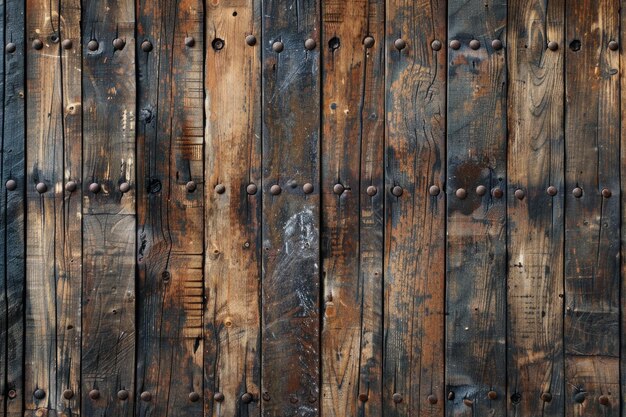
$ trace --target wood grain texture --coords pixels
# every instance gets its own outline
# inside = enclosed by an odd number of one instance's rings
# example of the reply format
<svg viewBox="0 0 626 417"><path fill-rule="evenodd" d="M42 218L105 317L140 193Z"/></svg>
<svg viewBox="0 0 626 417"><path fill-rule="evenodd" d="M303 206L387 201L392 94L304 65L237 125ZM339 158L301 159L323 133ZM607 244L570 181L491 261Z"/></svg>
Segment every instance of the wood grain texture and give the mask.
<svg viewBox="0 0 626 417"><path fill-rule="evenodd" d="M260 414L261 318L260 301L261 255L261 111L261 0L242 0L230 2L214 2L208 5L206 19L207 37L206 60L206 189L206 225L205 291L208 303L205 313L205 416L256 416ZM224 397L222 401L215 401L215 395ZM246 402L249 395L252 401Z"/></svg>
<svg viewBox="0 0 626 417"><path fill-rule="evenodd" d="M318 416L320 407L319 354L319 278L320 150L319 136L320 126L320 101L319 46L312 50L305 50L304 43L309 37L320 44L320 0L306 0L295 2L268 0L263 3L262 17L263 121L263 188L262 263L263 267L262 290L262 392L268 400L262 402L262 415L266 417L284 417L294 415L305 417ZM315 187L311 194L304 194L303 187L307 182ZM272 47L275 42L282 42L284 50L278 54ZM270 194L271 186L280 185L282 192L276 195Z"/></svg>
<svg viewBox="0 0 626 417"><path fill-rule="evenodd" d="M325 416L381 415L382 357L382 302L383 164L382 159L384 118L384 1L361 0L352 2L336 1L322 2L323 32L321 51L323 56L322 95L324 99L322 107L323 126L321 190L323 197L321 251L324 294L322 345L322 409ZM366 190L370 185L382 191L372 196L367 195ZM366 36L374 39L374 47L364 46ZM345 190L338 194L333 188L339 183Z"/></svg>
<svg viewBox="0 0 626 417"><path fill-rule="evenodd" d="M619 37L619 0L603 0L598 2L580 1L566 8L566 35L567 49L565 53L566 72L565 77L566 92L565 143L566 154L565 171L566 190L565 233L565 302L564 331L566 406L565 415L606 416L619 414L620 400L619 359L619 338L615 337L620 327L620 302L619 298L620 278L620 181L618 173L620 169L620 157L617 151L620 141L619 85L619 52L608 49L608 42ZM583 191L578 199L572 192L577 186ZM603 188L613 193L610 198L602 197ZM600 396L606 396L607 406L600 403Z"/></svg>
<svg viewBox="0 0 626 417"><path fill-rule="evenodd" d="M508 45L508 123L509 129L508 152L508 195L507 226L509 259L508 264L508 319L507 331L508 370L507 381L509 416L527 416L531 415L558 416L563 415L564 403L563 347L563 261L564 143L563 124L564 80L564 1L541 1L509 0ZM556 42L562 47L554 51L547 48L548 42ZM521 201L513 194L517 190L525 191L525 198ZM549 187L555 187L556 195L550 195ZM547 395L552 396L550 401L541 400Z"/></svg>
<svg viewBox="0 0 626 417"><path fill-rule="evenodd" d="M135 75L134 2L127 0L83 0L82 7L83 59L82 74L83 102L83 194L83 322L81 382L82 388L81 414L94 417L129 416L133 414L135 359L135 232L135 116L136 102ZM116 51L112 45L115 38L125 40L125 48ZM121 193L119 186L123 181L131 184L130 191ZM118 399L118 390L127 390L128 399ZM92 184L97 184L102 188L97 194L89 190ZM96 41L92 48L88 47L90 41Z"/></svg>
<svg viewBox="0 0 626 417"><path fill-rule="evenodd" d="M136 416L202 416L202 369L203 245L203 92L203 4L196 0L171 0L137 1L137 102L139 117L137 140L137 260L138 266L137 333L137 369L136 398L142 398L136 405ZM153 48L148 53L142 45L149 41Z"/></svg>
<svg viewBox="0 0 626 417"><path fill-rule="evenodd" d="M385 232L385 274L384 295L385 315L384 376L384 414L391 416L443 416L444 390L443 386L445 249L445 194L430 195L430 186L436 186L443 190L445 182L445 128L446 124L445 103L445 46L436 52L430 44L436 40L445 44L446 34L446 5L444 1L430 0L417 9L412 1L388 0L386 15L386 79ZM404 42L406 46L398 49L398 42Z"/></svg>
<svg viewBox="0 0 626 417"><path fill-rule="evenodd" d="M25 326L24 322L25 282L25 197L26 193L25 164L25 35L25 3L21 0L4 0L4 42L15 44L15 52L5 54L4 58L2 151L1 156L2 163L0 186L2 186L2 215L0 223L0 236L3 240L1 261L2 277L6 302L4 311L6 320L2 327L2 339L5 344L4 348L6 372L2 377L4 402L2 411L6 417L22 417L24 413L24 399L26 395L24 391L24 344ZM5 188L8 180L15 180L16 188L12 191Z"/></svg>
<svg viewBox="0 0 626 417"><path fill-rule="evenodd" d="M489 191L497 187L506 188L506 84L505 49L493 50L492 41L499 38L506 45L506 31L507 5L505 0L477 1L451 0L448 5L448 41L457 40L462 44L457 51L449 47L447 135L447 193L448 197L447 212L446 356L446 383L453 400L447 402L446 416L488 415L501 416L506 415L506 321L506 199L493 197ZM469 45L472 40L480 41L480 48L473 50ZM463 199L456 196L460 188L466 191L467 197ZM476 190L481 185L487 189L482 197ZM488 397L489 391L495 392L496 400Z"/></svg>

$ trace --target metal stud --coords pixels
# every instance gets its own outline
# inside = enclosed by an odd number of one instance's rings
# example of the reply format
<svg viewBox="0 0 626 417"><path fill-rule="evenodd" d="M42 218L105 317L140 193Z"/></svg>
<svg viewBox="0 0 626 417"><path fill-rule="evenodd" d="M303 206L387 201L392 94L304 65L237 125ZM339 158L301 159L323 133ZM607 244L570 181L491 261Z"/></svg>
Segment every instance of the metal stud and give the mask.
<svg viewBox="0 0 626 417"><path fill-rule="evenodd" d="M548 392L545 392L541 394L541 400L545 402L551 402L552 398L552 394Z"/></svg>
<svg viewBox="0 0 626 417"><path fill-rule="evenodd" d="M397 50L401 50L405 48L406 46L406 41L402 39L397 39L396 41L395 39L394 45Z"/></svg>
<svg viewBox="0 0 626 417"><path fill-rule="evenodd" d="M601 405L607 406L610 404L609 397L606 395L601 395L598 400Z"/></svg>
<svg viewBox="0 0 626 417"><path fill-rule="evenodd" d="M73 398L74 394L73 390L69 389L67 389L63 391L62 395L64 399L69 400L72 398Z"/></svg>
<svg viewBox="0 0 626 417"><path fill-rule="evenodd" d="M89 191L95 194L99 193L101 191L101 187L100 184L96 183L93 183L89 185Z"/></svg>
<svg viewBox="0 0 626 417"><path fill-rule="evenodd" d="M186 46L191 48L192 47L195 45L195 40L193 37L189 36L187 37L186 37L184 41L185 45Z"/></svg>
<svg viewBox="0 0 626 417"><path fill-rule="evenodd" d="M572 193L574 197L579 198L582 196L583 192L583 190L579 187L577 187L573 189Z"/></svg>
<svg viewBox="0 0 626 417"><path fill-rule="evenodd" d="M193 181L188 181L185 187L187 191L191 193L195 191L197 188L197 186L195 182Z"/></svg>
<svg viewBox="0 0 626 417"><path fill-rule="evenodd" d="M451 391L449 392L447 397L449 401L453 401L455 399L455 395L454 392Z"/></svg>
<svg viewBox="0 0 626 417"><path fill-rule="evenodd" d="M279 41L275 41L272 45L272 48L274 52L279 53L283 51L284 50L284 46L283 42Z"/></svg>
<svg viewBox="0 0 626 417"><path fill-rule="evenodd" d="M504 193L502 189L498 187L495 187L492 191L492 193L491 193L494 198L502 198Z"/></svg>
<svg viewBox="0 0 626 417"><path fill-rule="evenodd" d="M11 400L12 399L16 398L17 395L17 391L14 389L12 389L8 391L8 396Z"/></svg>
<svg viewBox="0 0 626 417"><path fill-rule="evenodd" d="M119 390L117 393L117 397L118 399L123 401L128 399L129 395L128 391L123 389L124 390Z"/></svg>
<svg viewBox="0 0 626 417"><path fill-rule="evenodd" d="M397 185L392 188L392 194L397 197L400 197L403 193L403 188L400 186Z"/></svg>
<svg viewBox="0 0 626 417"><path fill-rule="evenodd" d="M77 187L77 185L75 181L68 181L65 186L65 190L70 193L75 191Z"/></svg>
<svg viewBox="0 0 626 417"><path fill-rule="evenodd" d="M375 43L375 39L371 36L366 36L363 41L363 45L367 48L371 48L373 47Z"/></svg>
<svg viewBox="0 0 626 417"><path fill-rule="evenodd" d="M126 43L124 39L119 38L115 38L112 43L113 43L113 45L114 49L118 50L122 50L125 46Z"/></svg>
<svg viewBox="0 0 626 417"><path fill-rule="evenodd" d="M255 36L251 34L246 36L245 41L248 46L252 46L256 45L257 40Z"/></svg>
<svg viewBox="0 0 626 417"><path fill-rule="evenodd" d="M152 395L149 391L145 391L140 394L141 401L147 402L151 401L152 397Z"/></svg>
<svg viewBox="0 0 626 417"><path fill-rule="evenodd" d="M372 197L376 195L377 193L377 187L372 185L369 185L366 191L368 195L368 196Z"/></svg>
<svg viewBox="0 0 626 417"><path fill-rule="evenodd" d="M619 46L617 42L613 40L608 43L608 48L613 51L614 51L618 50Z"/></svg>
<svg viewBox="0 0 626 417"><path fill-rule="evenodd" d="M470 48L474 50L478 50L479 49L481 44L479 43L481 42L476 39L472 39L469 43Z"/></svg>
<svg viewBox="0 0 626 417"><path fill-rule="evenodd" d="M514 194L517 199L522 200L525 198L525 192L521 189L517 189Z"/></svg>
<svg viewBox="0 0 626 417"><path fill-rule="evenodd" d="M124 182L120 184L119 187L120 192L125 193L127 193L130 189L130 185L128 182Z"/></svg>
<svg viewBox="0 0 626 417"><path fill-rule="evenodd" d="M303 190L305 194L310 194L313 192L314 188L314 186L310 183L305 183L303 186Z"/></svg>
<svg viewBox="0 0 626 417"><path fill-rule="evenodd" d="M257 193L258 188L257 188L256 184L250 183L246 188L246 190L249 195L253 195Z"/></svg>
<svg viewBox="0 0 626 417"><path fill-rule="evenodd" d="M335 184L333 188L333 192L338 195L340 195L345 191L345 187L341 184Z"/></svg>
<svg viewBox="0 0 626 417"><path fill-rule="evenodd" d="M436 396L432 394L430 395L428 395L427 399L430 404L433 405L437 404L438 401Z"/></svg>
<svg viewBox="0 0 626 417"><path fill-rule="evenodd" d="M142 52L143 51L147 53L152 51L153 50L153 46L151 42L148 40L144 40L141 45Z"/></svg>
<svg viewBox="0 0 626 417"><path fill-rule="evenodd" d="M93 40L93 39L89 41L87 45L88 50L93 51L91 52L98 50L99 46L99 44L97 40Z"/></svg>
<svg viewBox="0 0 626 417"><path fill-rule="evenodd" d="M458 40L452 40L449 45L451 49L456 50L460 49L461 45L461 42Z"/></svg>
<svg viewBox="0 0 626 417"><path fill-rule="evenodd" d="M494 400L497 399L498 396L496 392L492 390L488 392L487 395L490 400Z"/></svg>
<svg viewBox="0 0 626 417"><path fill-rule="evenodd" d="M558 192L557 188L554 186L549 186L546 191L548 195L553 196L555 196Z"/></svg>
<svg viewBox="0 0 626 417"><path fill-rule="evenodd" d="M495 50L499 50L502 49L503 45L502 41L498 39L494 39L491 44L493 49Z"/></svg>
<svg viewBox="0 0 626 417"><path fill-rule="evenodd" d="M574 396L574 401L578 403L582 403L585 401L586 397L586 393L583 391L578 391Z"/></svg>
<svg viewBox="0 0 626 417"><path fill-rule="evenodd" d="M554 51L558 50L558 43L554 41L549 41L547 45L548 49L552 50L550 51Z"/></svg>
<svg viewBox="0 0 626 417"><path fill-rule="evenodd" d="M67 50L72 48L73 44L72 40L70 39L65 39L61 42L61 46L65 49Z"/></svg>
<svg viewBox="0 0 626 417"><path fill-rule="evenodd" d="M226 191L226 187L222 184L217 184L214 189L216 193L221 194L222 194Z"/></svg>
<svg viewBox="0 0 626 417"><path fill-rule="evenodd" d="M214 401L219 402L225 401L224 400L225 398L223 393L219 392L216 392L213 397Z"/></svg>
<svg viewBox="0 0 626 417"><path fill-rule="evenodd" d="M392 398L395 403L400 403L404 400L403 399L402 395L398 393L394 393L392 397Z"/></svg>
<svg viewBox="0 0 626 417"><path fill-rule="evenodd" d="M460 188L456 190L455 194L457 198L462 200L466 198L467 196L467 192L465 189L461 188Z"/></svg>
<svg viewBox="0 0 626 417"><path fill-rule="evenodd" d="M45 398L46 394L44 390L40 389L36 389L33 394L34 398L40 400Z"/></svg>
<svg viewBox="0 0 626 417"><path fill-rule="evenodd" d="M367 393L360 393L358 397L361 402L367 402L369 398Z"/></svg>
<svg viewBox="0 0 626 417"><path fill-rule="evenodd" d="M7 190L9 191L13 191L17 188L17 184L15 180L11 179L9 179L6 183L5 185Z"/></svg>
<svg viewBox="0 0 626 417"><path fill-rule="evenodd" d="M473 405L473 401L471 399L465 398L464 397L463 402L467 407L472 407Z"/></svg>
<svg viewBox="0 0 626 417"><path fill-rule="evenodd" d="M189 400L192 402L197 402L200 398L199 394L196 392L191 392L188 396Z"/></svg>
<svg viewBox="0 0 626 417"><path fill-rule="evenodd" d="M36 191L41 194L45 193L48 189L47 185L43 182L41 182L36 185Z"/></svg>
<svg viewBox="0 0 626 417"><path fill-rule="evenodd" d="M311 38L307 38L304 43L305 49L310 50L311 50L315 49L316 45L316 41L313 39Z"/></svg>
<svg viewBox="0 0 626 417"><path fill-rule="evenodd" d="M609 189L605 188L601 191L602 196L605 198L610 198L612 196L612 192Z"/></svg>
<svg viewBox="0 0 626 417"><path fill-rule="evenodd" d="M253 398L252 394L251 394L247 392L241 396L241 400L244 404L248 404L252 402Z"/></svg>
<svg viewBox="0 0 626 417"><path fill-rule="evenodd" d="M9 42L6 46L5 48L8 53L14 53L16 50L16 44L12 42Z"/></svg>
<svg viewBox="0 0 626 417"><path fill-rule="evenodd" d="M42 49L44 45L42 41L39 39L35 39L32 43L33 48L36 50L40 50Z"/></svg>
<svg viewBox="0 0 626 417"><path fill-rule="evenodd" d="M275 184L270 187L270 193L273 195L278 195L280 194L282 190L280 186L276 184Z"/></svg>
<svg viewBox="0 0 626 417"><path fill-rule="evenodd" d="M100 393L98 389L93 389L88 393L89 397L93 400L97 400L99 397L100 399Z"/></svg>
<svg viewBox="0 0 626 417"><path fill-rule="evenodd" d="M431 47L434 51L438 51L441 50L442 46L442 42L438 40L433 40L431 43Z"/></svg>
<svg viewBox="0 0 626 417"><path fill-rule="evenodd" d="M439 195L440 191L440 187L436 185L432 185L429 189L429 193L431 196L435 196Z"/></svg>
<svg viewBox="0 0 626 417"><path fill-rule="evenodd" d="M484 196L487 192L487 187L486 187L483 185L479 185L476 189L476 194L480 196Z"/></svg>

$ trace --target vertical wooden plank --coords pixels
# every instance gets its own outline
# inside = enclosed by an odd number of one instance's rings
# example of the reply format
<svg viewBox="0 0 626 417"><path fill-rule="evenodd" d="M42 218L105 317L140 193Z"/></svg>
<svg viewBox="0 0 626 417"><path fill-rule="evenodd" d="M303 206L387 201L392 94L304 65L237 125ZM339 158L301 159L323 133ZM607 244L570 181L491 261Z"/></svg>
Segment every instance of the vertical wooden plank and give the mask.
<svg viewBox="0 0 626 417"><path fill-rule="evenodd" d="M446 409L447 416L474 415L504 416L506 412L506 320L506 199L499 193L506 188L506 83L505 50L494 47L492 42L498 40L506 45L505 30L507 15L507 0L450 0L448 7L449 66L448 71L447 213L446 358L446 383L449 394Z"/></svg>
<svg viewBox="0 0 626 417"><path fill-rule="evenodd" d="M418 7L409 0L388 0L387 4L386 77L385 236L385 274L384 297L385 310L384 383L384 414L391 416L443 416L444 398L444 362L445 204L445 125L445 74L446 2L437 0L422 2Z"/></svg>
<svg viewBox="0 0 626 417"><path fill-rule="evenodd" d="M566 78L565 147L566 151L565 272L565 288L564 345L565 353L566 415L602 416L618 414L620 405L619 356L619 333L620 243L620 157L617 151L620 139L619 88L619 51L609 49L609 42L619 40L619 0L589 1L571 3L566 9Z"/></svg>
<svg viewBox="0 0 626 417"><path fill-rule="evenodd" d="M319 134L320 127L319 32L320 0L305 0L294 2L268 0L263 2L262 66L263 70L263 214L262 237L263 246L262 313L262 390L267 401L263 401L263 416L319 416L319 215L320 211ZM306 39L311 39L318 44L315 48L305 49ZM310 186L314 189L308 194L303 191Z"/></svg>
<svg viewBox="0 0 626 417"><path fill-rule="evenodd" d="M321 338L322 378L322 409L325 416L381 415L382 357L382 291L383 177L384 33L384 0L360 0L351 2L327 1L322 4L323 27L322 52L323 57L322 92L323 137L321 157L323 202L321 258L324 281L324 312Z"/></svg>
<svg viewBox="0 0 626 417"><path fill-rule="evenodd" d="M7 305L6 253L3 248L0 252L0 336L1 340L6 340L8 327ZM0 4L0 44L3 48L0 57L0 97L2 97L2 105L0 108L0 119L4 124L4 104L5 82L5 56L11 53L12 47L9 46L5 36L5 3L3 0ZM9 400L8 393L9 389L7 385L6 377L7 373L7 343L0 343L0 416L6 417L6 405ZM0 241L5 248L6 244L6 202L7 192L6 188L3 168L4 158L0 156L0 193ZM4 131L0 129L0 148L1 152L0 155L4 155Z"/></svg>
<svg viewBox="0 0 626 417"><path fill-rule="evenodd" d="M564 152L563 117L564 88L563 84L564 30L564 1L509 0L508 71L509 81L508 96L508 195L507 226L509 258L508 267L508 314L507 351L509 415L516 416L542 415L547 416L562 416L564 407L563 342L563 250Z"/></svg>
<svg viewBox="0 0 626 417"><path fill-rule="evenodd" d="M129 416L133 414L133 383L135 367L135 227L135 75L134 2L129 0L83 0L82 7L83 58L82 81L84 103L83 118L83 232L83 322L81 382L82 388L81 413L90 416ZM123 49L114 48L113 42L116 38L124 42ZM130 185L128 192L123 193L121 187L125 182Z"/></svg>
<svg viewBox="0 0 626 417"><path fill-rule="evenodd" d="M137 37L138 105L139 119L137 141L137 245L138 269L137 330L138 334L136 398L141 398L136 405L136 416L202 416L202 397L203 215L203 84L203 5L198 0L170 0L148 1L139 0L137 4Z"/></svg>
<svg viewBox="0 0 626 417"><path fill-rule="evenodd" d="M260 325L261 231L261 81L261 2L257 0L241 0L230 2L213 2L207 6L206 95L206 205L206 273L205 292L208 304L205 314L205 388L207 416L254 416L260 413L260 354L261 340Z"/></svg>
<svg viewBox="0 0 626 417"><path fill-rule="evenodd" d="M4 262L2 266L5 284L6 304L6 330L3 330L2 340L6 343L6 359L5 390L7 398L4 409L7 417L22 417L24 412L24 330L25 262L24 224L25 218L25 191L26 187L25 172L25 92L24 53L25 3L21 0L6 0L4 4L4 36L6 44L13 43L15 50L5 55L4 68L4 99L2 154L2 168L3 202L2 231L0 235L4 240L2 258Z"/></svg>

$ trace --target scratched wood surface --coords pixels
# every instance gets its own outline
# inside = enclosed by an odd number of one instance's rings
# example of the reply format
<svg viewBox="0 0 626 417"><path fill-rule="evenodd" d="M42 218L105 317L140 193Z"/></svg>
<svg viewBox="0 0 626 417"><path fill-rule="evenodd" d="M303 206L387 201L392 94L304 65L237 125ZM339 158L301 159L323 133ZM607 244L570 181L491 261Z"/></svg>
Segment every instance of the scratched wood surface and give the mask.
<svg viewBox="0 0 626 417"><path fill-rule="evenodd" d="M445 179L445 129L446 125L445 102L445 76L446 3L434 0L423 3L423 7L415 8L412 1L392 0L387 2L386 29L386 114L385 197L385 280L384 288L385 322L383 411L388 416L444 416L444 363L445 203L444 189Z"/></svg>
<svg viewBox="0 0 626 417"><path fill-rule="evenodd" d="M619 2L615 0L603 0L598 2L582 1L566 9L565 83L566 89L565 140L566 155L565 166L565 302L564 331L566 415L602 416L619 414L620 404L619 342L620 304L620 178L616 174L620 169L620 157L617 151L620 141L619 84L619 51L609 49L609 42L618 40L619 33Z"/></svg>
<svg viewBox="0 0 626 417"><path fill-rule="evenodd" d="M510 82L508 92L508 121L509 129L508 152L508 199L507 225L509 258L508 263L508 326L507 330L508 354L508 414L515 416L541 415L548 416L562 415L564 407L563 342L563 252L564 154L563 109L564 95L564 1L541 1L509 0L509 12L513 19L509 19L507 50ZM514 195L518 189L526 194L521 200Z"/></svg>
<svg viewBox="0 0 626 417"><path fill-rule="evenodd" d="M322 97L323 136L335 139L323 142L321 155L322 165L321 191L323 198L321 247L323 286L323 322L321 340L322 380L322 410L326 416L367 415L381 415L382 390L382 300L380 296L382 287L383 177L382 153L384 120L384 65L384 1L323 2L323 36L321 50L323 57Z"/></svg>
<svg viewBox="0 0 626 417"><path fill-rule="evenodd" d="M206 61L207 65L205 84L206 88L206 196L207 208L205 212L206 229L205 290L208 300L205 312L205 391L206 395L205 416L254 416L260 413L261 355L261 313L259 301L261 272L261 201L262 197L261 166L261 2L257 0L245 0L234 2L217 2L208 6L206 19L207 35Z"/></svg>
<svg viewBox="0 0 626 417"><path fill-rule="evenodd" d="M137 371L135 416L202 416L203 353L202 332L203 277L202 263L203 243L203 98L203 10L202 3L195 0L136 1L138 31L136 44L138 121L137 128L137 253L138 275L137 322Z"/></svg>

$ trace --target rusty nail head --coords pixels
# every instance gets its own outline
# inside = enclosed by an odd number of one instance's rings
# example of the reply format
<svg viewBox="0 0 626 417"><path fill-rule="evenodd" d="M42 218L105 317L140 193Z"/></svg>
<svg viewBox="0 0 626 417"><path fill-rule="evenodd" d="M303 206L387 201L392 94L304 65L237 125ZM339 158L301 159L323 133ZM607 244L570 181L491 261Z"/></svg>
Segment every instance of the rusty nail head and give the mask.
<svg viewBox="0 0 626 417"><path fill-rule="evenodd" d="M191 402L196 402L198 401L200 397L198 393L196 392L191 392L188 396L188 397Z"/></svg>
<svg viewBox="0 0 626 417"><path fill-rule="evenodd" d="M314 188L312 184L310 183L305 183L303 186L303 190L305 194L309 194L313 192Z"/></svg>
<svg viewBox="0 0 626 417"><path fill-rule="evenodd" d="M392 194L397 197L401 196L403 193L403 188L400 186L397 185L392 188Z"/></svg>
<svg viewBox="0 0 626 417"><path fill-rule="evenodd" d="M252 402L253 398L252 394L251 394L247 392L241 396L241 400L244 404L248 404Z"/></svg>
<svg viewBox="0 0 626 417"><path fill-rule="evenodd" d="M316 45L316 41L313 39L311 38L307 38L304 43L305 49L310 50L311 50L315 49Z"/></svg>
<svg viewBox="0 0 626 417"><path fill-rule="evenodd" d="M46 184L42 182L41 182L37 184L36 187L37 192L41 194L46 192L48 188Z"/></svg>
<svg viewBox="0 0 626 417"><path fill-rule="evenodd" d="M147 402L151 401L152 397L151 393L149 391L145 391L140 394L140 396L141 400Z"/></svg>
<svg viewBox="0 0 626 417"><path fill-rule="evenodd" d="M433 40L431 43L431 47L434 51L438 51L441 50L442 46L442 42L438 40Z"/></svg>
<svg viewBox="0 0 626 417"><path fill-rule="evenodd" d="M193 47L195 44L195 39L193 37L189 36L185 38L184 42L187 47Z"/></svg>
<svg viewBox="0 0 626 417"><path fill-rule="evenodd" d="M546 191L548 195L553 196L555 196L556 195L558 191L556 187L554 186L549 186Z"/></svg>
<svg viewBox="0 0 626 417"><path fill-rule="evenodd" d="M17 188L17 184L15 180L11 179L9 179L5 184L8 191L13 191Z"/></svg>
<svg viewBox="0 0 626 417"><path fill-rule="evenodd" d="M275 184L270 187L270 192L272 195L276 195L280 194L282 190L280 186L276 184Z"/></svg>
<svg viewBox="0 0 626 417"><path fill-rule="evenodd" d="M290 401L293 405L294 404L298 403L299 400L298 399L295 395L291 395L293 396L290 396Z"/></svg>
<svg viewBox="0 0 626 417"><path fill-rule="evenodd" d="M249 195L253 195L257 193L258 188L257 188L256 184L255 184L252 183L247 186L246 190Z"/></svg>
<svg viewBox="0 0 626 417"><path fill-rule="evenodd" d="M16 398L17 394L16 390L12 389L8 391L8 396L11 400L12 399Z"/></svg>
<svg viewBox="0 0 626 417"><path fill-rule="evenodd" d="M435 196L439 195L440 191L440 190L439 186L435 185L432 185L429 189L429 193L431 196Z"/></svg>
<svg viewBox="0 0 626 417"><path fill-rule="evenodd" d="M45 398L46 395L44 390L42 389L36 389L33 394L34 398L40 400L44 398Z"/></svg>
<svg viewBox="0 0 626 417"><path fill-rule="evenodd" d="M37 50L41 50L42 49L44 45L42 41L39 39L35 39L32 44L33 48Z"/></svg>
<svg viewBox="0 0 626 417"><path fill-rule="evenodd" d="M502 41L498 39L494 39L492 42L492 47L494 50L498 50L502 49L503 45Z"/></svg>
<svg viewBox="0 0 626 417"><path fill-rule="evenodd" d="M373 47L375 43L375 39L371 36L366 36L363 41L363 45L367 48L371 48Z"/></svg>
<svg viewBox="0 0 626 417"><path fill-rule="evenodd" d="M460 49L461 45L461 43L460 41L455 39L456 40L452 40L449 45L451 49L456 50Z"/></svg>
<svg viewBox="0 0 626 417"><path fill-rule="evenodd" d="M284 50L284 46L283 42L279 41L275 41L272 45L272 48L274 52L279 53L283 51Z"/></svg>
<svg viewBox="0 0 626 417"><path fill-rule="evenodd" d="M62 395L64 399L68 400L72 398L73 398L74 394L73 390L69 389L67 389L63 391Z"/></svg>
<svg viewBox="0 0 626 417"><path fill-rule="evenodd" d="M396 39L394 43L394 45L397 50L401 50L405 48L406 46L406 41L402 39Z"/></svg>
<svg viewBox="0 0 626 417"><path fill-rule="evenodd" d="M120 192L125 193L129 191L130 189L130 185L128 182L124 182L119 185Z"/></svg>
<svg viewBox="0 0 626 417"><path fill-rule="evenodd" d="M502 189L498 187L495 187L492 191L492 196L496 198L502 198L504 193Z"/></svg>
<svg viewBox="0 0 626 417"><path fill-rule="evenodd" d="M368 187L366 191L369 196L372 197L377 194L377 187L372 185L368 186Z"/></svg>
<svg viewBox="0 0 626 417"><path fill-rule="evenodd" d="M94 400L98 399L100 397L100 393L99 390L96 389L92 389L88 394L91 399Z"/></svg>
<svg viewBox="0 0 626 417"><path fill-rule="evenodd" d="M481 44L479 43L481 42L476 39L472 39L469 43L470 48L474 50L478 50L479 49Z"/></svg>
<svg viewBox="0 0 626 417"><path fill-rule="evenodd" d="M550 402L552 399L552 394L548 392L545 392L541 394L541 400L545 402Z"/></svg>
<svg viewBox="0 0 626 417"><path fill-rule="evenodd" d="M365 393L360 393L358 397L361 402L367 402L368 400L368 395Z"/></svg>
<svg viewBox="0 0 626 417"><path fill-rule="evenodd" d="M7 44L5 50L10 53L14 53L16 50L16 44L12 42L11 42Z"/></svg>
<svg viewBox="0 0 626 417"><path fill-rule="evenodd" d="M219 194L223 194L226 190L226 187L222 184L217 184L215 187L215 192Z"/></svg>
<svg viewBox="0 0 626 417"><path fill-rule="evenodd" d="M71 39L64 39L61 44L63 48L67 50L67 49L71 49L73 45L73 43Z"/></svg>
<svg viewBox="0 0 626 417"><path fill-rule="evenodd" d="M125 40L120 38L115 38L113 41L113 45L114 49L118 50L122 50L125 46Z"/></svg>
<svg viewBox="0 0 626 417"><path fill-rule="evenodd" d="M492 390L490 391L489 391L487 395L490 400L494 400L498 397L496 392Z"/></svg>
<svg viewBox="0 0 626 417"><path fill-rule="evenodd" d="M248 46L252 46L256 45L257 40L255 36L251 34L246 36L245 41Z"/></svg>
<svg viewBox="0 0 626 417"><path fill-rule="evenodd" d="M479 185L476 189L476 191L477 195L482 196L484 196L487 192L487 187L486 187L483 185Z"/></svg>
<svg viewBox="0 0 626 417"><path fill-rule="evenodd" d="M525 198L525 192L521 189L517 189L514 194L517 199L522 200Z"/></svg>
<svg viewBox="0 0 626 417"><path fill-rule="evenodd" d="M454 400L455 396L454 392L450 391L448 394L447 398L451 401Z"/></svg>
<svg viewBox="0 0 626 417"><path fill-rule="evenodd" d="M599 403L602 405L607 406L610 404L609 397L606 395L601 395L599 398Z"/></svg>
<svg viewBox="0 0 626 417"><path fill-rule="evenodd" d="M185 186L187 191L189 192L193 192L195 191L197 187L195 182L193 181L188 181Z"/></svg>
<svg viewBox="0 0 626 417"><path fill-rule="evenodd" d="M617 42L613 40L608 43L608 45L609 49L613 51L617 50L619 46Z"/></svg>
<svg viewBox="0 0 626 417"><path fill-rule="evenodd" d="M127 390L119 390L117 393L117 397L118 399L124 401L122 400L127 400L129 395Z"/></svg>
<svg viewBox="0 0 626 417"><path fill-rule="evenodd" d="M398 393L394 393L392 397L392 398L395 403L400 403L404 400L403 399L402 395Z"/></svg>
<svg viewBox="0 0 626 417"><path fill-rule="evenodd" d="M224 394L220 392L216 392L213 397L216 402L221 402L225 399Z"/></svg>
<svg viewBox="0 0 626 417"><path fill-rule="evenodd" d="M472 407L473 403L474 402L470 399L466 398L462 400L464 401L463 402L466 406L471 407Z"/></svg>
<svg viewBox="0 0 626 417"><path fill-rule="evenodd" d="M267 392L263 392L262 397L264 401L270 401L271 398L268 392L266 391Z"/></svg>
<svg viewBox="0 0 626 417"><path fill-rule="evenodd" d="M584 402L586 397L586 393L583 391L578 391L574 396L574 398L575 402L579 403L583 403Z"/></svg>
<svg viewBox="0 0 626 417"><path fill-rule="evenodd" d="M572 193L574 197L579 198L582 196L583 192L581 188L579 187L577 187L573 189Z"/></svg>
<svg viewBox="0 0 626 417"><path fill-rule="evenodd" d="M467 192L465 189L461 188L457 189L455 194L457 198L462 200L466 198L467 196Z"/></svg>
<svg viewBox="0 0 626 417"><path fill-rule="evenodd" d="M436 404L437 402L438 401L436 396L432 394L430 394L427 398L429 403L432 405Z"/></svg>
<svg viewBox="0 0 626 417"><path fill-rule="evenodd" d="M97 40L93 40L93 39L88 42L87 47L90 51L95 51L99 48L99 44Z"/></svg>
<svg viewBox="0 0 626 417"><path fill-rule="evenodd" d="M601 193L604 198L610 198L612 196L612 192L609 189L605 188L604 188Z"/></svg>
<svg viewBox="0 0 626 417"><path fill-rule="evenodd" d="M89 185L89 191L91 191L93 193L99 193L101 190L101 186L97 183L93 183Z"/></svg>
<svg viewBox="0 0 626 417"><path fill-rule="evenodd" d="M73 192L76 190L77 186L76 182L74 181L68 181L65 186L65 190L69 192Z"/></svg>
<svg viewBox="0 0 626 417"><path fill-rule="evenodd" d="M148 40L144 40L141 45L141 47L142 51L146 52L150 52L153 50L153 46L151 42Z"/></svg>
<svg viewBox="0 0 626 417"><path fill-rule="evenodd" d="M547 47L552 51L556 51L558 48L558 43L554 41L549 41Z"/></svg>
<svg viewBox="0 0 626 417"><path fill-rule="evenodd" d="M335 184L333 188L333 192L338 195L340 195L344 192L345 188L342 184Z"/></svg>

